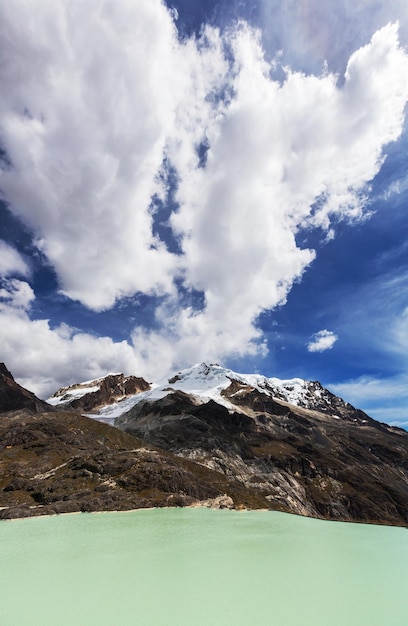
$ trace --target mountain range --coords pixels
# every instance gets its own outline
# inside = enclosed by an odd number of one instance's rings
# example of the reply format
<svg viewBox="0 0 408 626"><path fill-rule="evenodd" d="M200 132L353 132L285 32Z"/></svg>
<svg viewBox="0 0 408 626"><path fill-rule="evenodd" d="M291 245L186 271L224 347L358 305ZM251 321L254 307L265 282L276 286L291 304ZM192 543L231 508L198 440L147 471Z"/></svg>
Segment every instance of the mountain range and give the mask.
<svg viewBox="0 0 408 626"><path fill-rule="evenodd" d="M266 508L326 519L370 522L400 525L408 525L408 432L376 421L315 382L300 379L282 380L238 373L215 364L202 363L176 373L156 383L150 383L139 377L116 374L59 389L46 403L27 406L23 390L20 406L3 403L3 387L9 390L13 380L5 365L0 371L0 442L2 469L0 480L0 517L11 517L77 510L105 510L138 508L148 506L182 506L198 504L239 508Z"/></svg>

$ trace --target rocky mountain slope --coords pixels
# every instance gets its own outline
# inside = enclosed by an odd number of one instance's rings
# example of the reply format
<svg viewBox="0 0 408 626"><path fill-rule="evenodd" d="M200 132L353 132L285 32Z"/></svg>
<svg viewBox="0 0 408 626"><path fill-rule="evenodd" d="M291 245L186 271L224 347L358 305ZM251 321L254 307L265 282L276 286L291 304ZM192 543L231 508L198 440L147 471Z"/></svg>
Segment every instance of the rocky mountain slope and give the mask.
<svg viewBox="0 0 408 626"><path fill-rule="evenodd" d="M126 509L153 506L211 503L226 506L274 509L322 518L408 525L408 432L375 421L323 388L319 383L295 379L287 381L255 375L241 375L216 365L201 364L180 372L146 390L127 395L123 391L124 377L117 381L122 387L118 394L110 376L69 388L55 397L76 400L98 392L96 387L108 390L95 404L85 402L97 419L81 416L77 410L35 414L33 409L22 408L0 415L0 518L68 511ZM0 389L0 407L7 406L5 401L11 382ZM116 429L96 420L115 420Z"/></svg>
<svg viewBox="0 0 408 626"><path fill-rule="evenodd" d="M248 488L254 489L269 502L270 508L287 507L294 513L331 519L371 521L402 524L408 524L408 432L381 424L324 389L319 384L299 380L279 381L258 376L243 376L219 367L202 364L181 372L154 390L128 400L128 411L117 416L115 425L169 451L235 478ZM119 407L110 407L114 413Z"/></svg>
<svg viewBox="0 0 408 626"><path fill-rule="evenodd" d="M267 506L267 502L254 490L247 490L237 481L227 479L223 474L215 472L164 451L145 446L142 441L111 426L71 412L31 414L26 411L0 415L0 519L80 511L126 510L139 508L169 506L185 506L197 503L219 507L228 506L258 508Z"/></svg>

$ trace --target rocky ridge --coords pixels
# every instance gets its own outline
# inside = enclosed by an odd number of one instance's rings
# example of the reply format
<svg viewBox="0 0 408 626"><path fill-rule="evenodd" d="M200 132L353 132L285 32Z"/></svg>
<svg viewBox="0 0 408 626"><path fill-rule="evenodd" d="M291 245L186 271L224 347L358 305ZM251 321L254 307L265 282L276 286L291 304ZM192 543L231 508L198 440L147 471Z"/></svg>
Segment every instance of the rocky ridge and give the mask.
<svg viewBox="0 0 408 626"><path fill-rule="evenodd" d="M32 393L17 383L12 375L7 368L4 363L0 363L0 412L15 411L26 409L28 411L33 413L53 411L54 410L49 404L38 398Z"/></svg>
<svg viewBox="0 0 408 626"><path fill-rule="evenodd" d="M60 389L50 397L47 401L51 405L59 408L79 410L85 412L94 412L103 407L120 402L129 397L139 393L148 391L152 386L142 378L134 376L126 376L122 374L108 374L107 376L97 379L64 387Z"/></svg>

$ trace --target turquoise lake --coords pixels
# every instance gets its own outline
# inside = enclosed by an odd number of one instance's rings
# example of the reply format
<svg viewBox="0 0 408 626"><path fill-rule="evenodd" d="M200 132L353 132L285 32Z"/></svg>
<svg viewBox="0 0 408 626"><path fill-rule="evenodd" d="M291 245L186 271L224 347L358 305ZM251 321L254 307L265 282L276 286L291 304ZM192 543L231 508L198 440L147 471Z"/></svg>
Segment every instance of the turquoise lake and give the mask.
<svg viewBox="0 0 408 626"><path fill-rule="evenodd" d="M200 509L157 509L122 513L80 514L0 522L0 623L4 626L125 626L129 625L152 626L258 626L408 626L408 529L314 520L276 512L241 512Z"/></svg>

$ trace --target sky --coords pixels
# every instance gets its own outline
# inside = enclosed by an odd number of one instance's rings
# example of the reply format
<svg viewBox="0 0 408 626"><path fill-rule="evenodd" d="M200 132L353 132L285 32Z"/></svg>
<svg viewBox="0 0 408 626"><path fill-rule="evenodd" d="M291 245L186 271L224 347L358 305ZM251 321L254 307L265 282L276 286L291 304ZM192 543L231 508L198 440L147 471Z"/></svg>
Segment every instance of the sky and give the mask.
<svg viewBox="0 0 408 626"><path fill-rule="evenodd" d="M0 4L0 357L19 382L45 399L62 386L118 371L152 380L202 361L217 362L240 372L317 381L378 420L408 429L408 222L405 215L408 201L408 8L405 0L205 0L36 0Z"/></svg>

